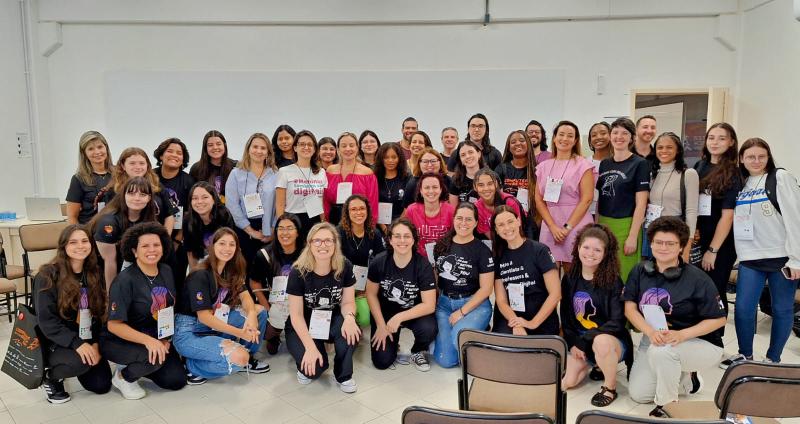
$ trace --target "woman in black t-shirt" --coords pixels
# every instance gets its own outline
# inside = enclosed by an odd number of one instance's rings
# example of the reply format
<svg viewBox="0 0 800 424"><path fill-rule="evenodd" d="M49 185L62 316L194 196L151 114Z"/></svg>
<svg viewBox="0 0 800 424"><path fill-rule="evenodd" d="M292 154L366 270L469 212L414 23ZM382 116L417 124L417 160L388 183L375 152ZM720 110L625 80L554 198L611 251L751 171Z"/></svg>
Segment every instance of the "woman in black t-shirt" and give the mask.
<svg viewBox="0 0 800 424"><path fill-rule="evenodd" d="M449 201L454 208L458 203L468 201L471 203L477 202L477 196L474 192L473 185L473 180L477 171L484 167L484 159L481 155L480 147L474 142L467 140L460 144L455 153L456 158L456 163L452 180L448 187L449 195Z"/></svg>
<svg viewBox="0 0 800 424"><path fill-rule="evenodd" d="M176 297L173 278L169 267L161 262L165 248L171 241L163 226L153 221L134 225L124 233L121 243L123 259L133 263L116 277L110 287L107 330L101 334L100 352L110 361L118 365L111 383L119 389L125 399L140 399L147 394L138 384L138 379L146 377L165 390L178 390L186 385L185 371L178 354L171 346L170 340L174 330L174 308Z"/></svg>
<svg viewBox="0 0 800 424"><path fill-rule="evenodd" d="M723 349L722 338L717 330L725 325L726 317L723 305L711 279L697 267L684 263L680 256L689 239L688 227L679 217L659 217L647 229L654 259L642 262L634 267L625 286L623 296L626 319L644 334L629 377L629 392L633 400L640 403L655 402L656 406L650 413L651 417L666 417L663 406L676 401L681 387L690 395L700 390L700 382L696 372L714 365L720 360Z"/></svg>
<svg viewBox="0 0 800 424"><path fill-rule="evenodd" d="M404 208L403 201L405 191L410 175L406 162L402 160L403 156L401 149L397 143L391 142L381 145L376 154L375 173L378 183L379 210L387 205L391 206L391 221L397 219L402 213ZM388 222L379 223L379 227L386 233Z"/></svg>
<svg viewBox="0 0 800 424"><path fill-rule="evenodd" d="M536 168L537 164L534 151L529 137L523 130L515 130L508 135L503 155L502 163L494 169L500 180L504 192L516 197L523 206L526 212L531 212L531 207L535 208ZM531 220L535 213L530 213Z"/></svg>
<svg viewBox="0 0 800 424"><path fill-rule="evenodd" d="M561 291L556 264L548 248L543 244L526 238L521 228L521 220L517 211L506 205L497 206L490 225L494 230L494 236L495 302L496 306L494 314L493 331L517 335L558 335L559 331L558 317L555 311L561 296Z"/></svg>
<svg viewBox="0 0 800 424"><path fill-rule="evenodd" d="M45 355L46 370L43 382L48 402L57 404L69 401L71 396L65 390L63 380L75 376L85 389L98 394L107 393L111 387L111 372L107 361L100 356L98 340L106 310L106 293L102 275L97 264L97 256L93 249L93 241L87 229L81 225L70 225L63 230L59 238L55 258L41 267L34 280L34 303L42 336L41 342Z"/></svg>
<svg viewBox="0 0 800 424"><path fill-rule="evenodd" d="M353 377L353 353L362 333L355 320L355 281L350 262L343 256L337 230L332 224L323 222L315 225L309 231L304 248L290 273L287 287L290 315L286 325L286 338L287 346L296 363L298 383L305 385L318 378L329 366L324 342L332 342L335 348L334 365L334 376L340 389L346 393L353 393L358 389Z"/></svg>
<svg viewBox="0 0 800 424"><path fill-rule="evenodd" d="M189 192L189 210L184 214L183 233L183 245L187 253L190 270L196 268L199 261L206 257L208 248L211 243L211 239L216 230L223 227L234 228L233 220L228 210L222 203L214 187L208 182L202 181L193 185Z"/></svg>
<svg viewBox="0 0 800 424"><path fill-rule="evenodd" d="M191 166L189 173L197 182L204 181L210 183L215 189L224 203L225 188L228 176L236 165L236 161L228 157L228 152L226 139L221 132L214 130L210 130L205 135L203 140L200 160Z"/></svg>
<svg viewBox="0 0 800 424"><path fill-rule="evenodd" d="M603 373L604 381L600 391L591 398L592 405L599 407L607 406L617 398L616 386L617 364L625 356L627 362L632 363L632 341L626 328L623 305L621 298L623 285L619 275L619 262L616 255L617 241L610 229L602 224L593 224L584 228L577 236L572 254L574 267L562 279L561 321L565 339L570 349L567 361L566 375L562 381L562 389L573 388L583 381L592 365L596 364Z"/></svg>
<svg viewBox="0 0 800 424"><path fill-rule="evenodd" d="M66 197L67 211L67 221L71 224L80 223L85 225L105 204L102 199L104 193L103 189L109 184L113 170L110 150L104 136L96 131L87 131L81 137L79 143L79 161L77 171L72 177Z"/></svg>
<svg viewBox="0 0 800 424"><path fill-rule="evenodd" d="M273 233L275 236L270 244L256 252L252 265L249 269L249 275L250 287L254 294L258 303L269 312L268 323L265 336L267 351L273 355L277 354L280 343L280 335L284 328L289 314L289 307L286 290L286 286L292 266L305 246L305 238L299 237L302 226L300 218L291 213L285 213L278 217Z"/></svg>
<svg viewBox="0 0 800 424"><path fill-rule="evenodd" d="M252 354L257 353L266 327L267 311L255 302L245 288L246 264L240 250L238 239L233 229L222 227L214 233L207 259L187 277L185 288L180 294L181 298L175 322L175 348L185 360L188 385L204 384L209 378L217 378L241 371L264 373L269 371L269 365L254 358Z"/></svg>
<svg viewBox="0 0 800 424"><path fill-rule="evenodd" d="M407 218L400 218L392 223L389 228L390 244L386 252L379 254L369 266L367 296L373 318L371 325L371 356L373 365L379 369L387 369L396 361L399 345L400 329L404 327L410 329L414 335L414 343L411 349L411 361L419 371L427 371L431 368L424 354L437 335L437 324L434 314L436 303L435 281L433 271L428 260L416 252L418 234L415 227Z"/></svg>
<svg viewBox="0 0 800 424"><path fill-rule="evenodd" d="M123 189L124 195L117 196L91 221L89 226L94 237L99 253L103 260L104 274L107 289L123 266L119 244L124 232L134 224L144 222L155 222L155 205L153 199L152 186L140 176L128 180ZM165 251L170 247L165 246Z"/></svg>
<svg viewBox="0 0 800 424"><path fill-rule="evenodd" d="M456 208L453 219L453 226L434 246L435 269L440 293L437 303L436 314L438 329L434 352L435 361L442 367L449 368L459 365L458 342L458 334L461 329L467 328L484 330L488 327L493 308L489 299L492 292L494 277L494 264L490 249L477 236L478 211L474 204L463 202Z"/></svg>

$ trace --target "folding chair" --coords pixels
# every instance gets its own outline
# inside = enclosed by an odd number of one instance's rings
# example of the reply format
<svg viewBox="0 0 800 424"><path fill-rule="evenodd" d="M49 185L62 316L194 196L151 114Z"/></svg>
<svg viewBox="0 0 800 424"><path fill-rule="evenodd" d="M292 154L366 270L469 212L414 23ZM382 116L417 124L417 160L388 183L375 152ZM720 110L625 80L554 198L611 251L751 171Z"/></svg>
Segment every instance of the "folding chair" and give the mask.
<svg viewBox="0 0 800 424"><path fill-rule="evenodd" d="M727 423L724 419L700 420L687 420L663 419L650 417L634 416L606 411L594 410L590 410L580 413L576 420L576 424L648 424L655 423L676 424L723 424Z"/></svg>
<svg viewBox="0 0 800 424"><path fill-rule="evenodd" d="M30 254L36 252L44 252L57 249L58 245L58 240L63 229L70 225L65 221L58 222L24 225L19 227L19 234L22 247L24 251L23 256L24 288L23 301L30 305L31 296L30 292L32 285L32 280L35 274L32 269Z"/></svg>
<svg viewBox="0 0 800 424"><path fill-rule="evenodd" d="M16 265L8 265L4 249L3 248L4 240L0 234L0 294L5 295L4 301L0 301L0 305L5 306L6 310L4 312L0 311L0 315L7 315L9 322L12 322L12 315L16 312L17 306L17 287L13 280L19 279L24 277L24 267ZM12 306L12 298L13 300L13 309Z"/></svg>
<svg viewBox="0 0 800 424"><path fill-rule="evenodd" d="M553 420L548 417L540 414L530 414L528 413L516 414L471 412L436 409L414 406L412 406L404 410L402 418L402 424L490 424L494 423L515 424L553 424Z"/></svg>

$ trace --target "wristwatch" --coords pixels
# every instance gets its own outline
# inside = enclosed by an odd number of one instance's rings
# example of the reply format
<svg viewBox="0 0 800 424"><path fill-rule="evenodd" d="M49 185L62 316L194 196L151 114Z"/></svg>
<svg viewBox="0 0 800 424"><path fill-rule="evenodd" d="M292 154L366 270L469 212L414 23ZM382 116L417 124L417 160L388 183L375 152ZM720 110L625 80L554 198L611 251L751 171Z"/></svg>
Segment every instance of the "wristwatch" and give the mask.
<svg viewBox="0 0 800 424"><path fill-rule="evenodd" d="M569 223L565 223L562 227L568 230L574 229L573 228Z"/></svg>
<svg viewBox="0 0 800 424"><path fill-rule="evenodd" d="M709 246L707 250L711 253L716 254L719 252L719 249L716 249L711 246Z"/></svg>

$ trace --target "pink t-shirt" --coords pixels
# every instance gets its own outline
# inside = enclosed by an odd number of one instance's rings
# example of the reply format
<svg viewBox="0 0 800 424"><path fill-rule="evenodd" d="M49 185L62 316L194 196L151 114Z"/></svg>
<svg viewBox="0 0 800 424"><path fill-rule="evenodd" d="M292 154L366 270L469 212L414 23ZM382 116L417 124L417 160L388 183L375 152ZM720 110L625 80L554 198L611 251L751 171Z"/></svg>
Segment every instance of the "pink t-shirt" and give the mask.
<svg viewBox="0 0 800 424"><path fill-rule="evenodd" d="M479 233L484 234L488 236L490 233L491 228L490 228L493 211L487 207L482 199L479 199L475 204L478 211L478 220L477 229ZM521 217L521 213L518 202L509 194L501 192L501 198L504 204L509 206L517 212Z"/></svg>
<svg viewBox="0 0 800 424"><path fill-rule="evenodd" d="M434 243L445 235L446 232L452 227L454 211L454 207L447 202L440 202L440 211L436 216L432 217L426 216L424 203L412 203L406 210L405 214L416 227L419 237L418 252L422 255L427 258L427 253L425 247L426 243Z"/></svg>

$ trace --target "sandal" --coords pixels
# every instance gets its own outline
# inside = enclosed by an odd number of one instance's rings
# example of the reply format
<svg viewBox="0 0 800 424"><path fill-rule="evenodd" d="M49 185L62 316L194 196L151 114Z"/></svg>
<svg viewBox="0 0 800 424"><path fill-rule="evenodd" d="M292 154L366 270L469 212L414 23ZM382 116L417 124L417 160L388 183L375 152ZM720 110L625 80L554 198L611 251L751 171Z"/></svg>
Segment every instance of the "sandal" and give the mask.
<svg viewBox="0 0 800 424"><path fill-rule="evenodd" d="M610 389L605 386L601 386L601 390L592 397L591 402L592 405L598 407L604 407L610 405L618 396L616 389ZM610 394L610 397L605 394Z"/></svg>

